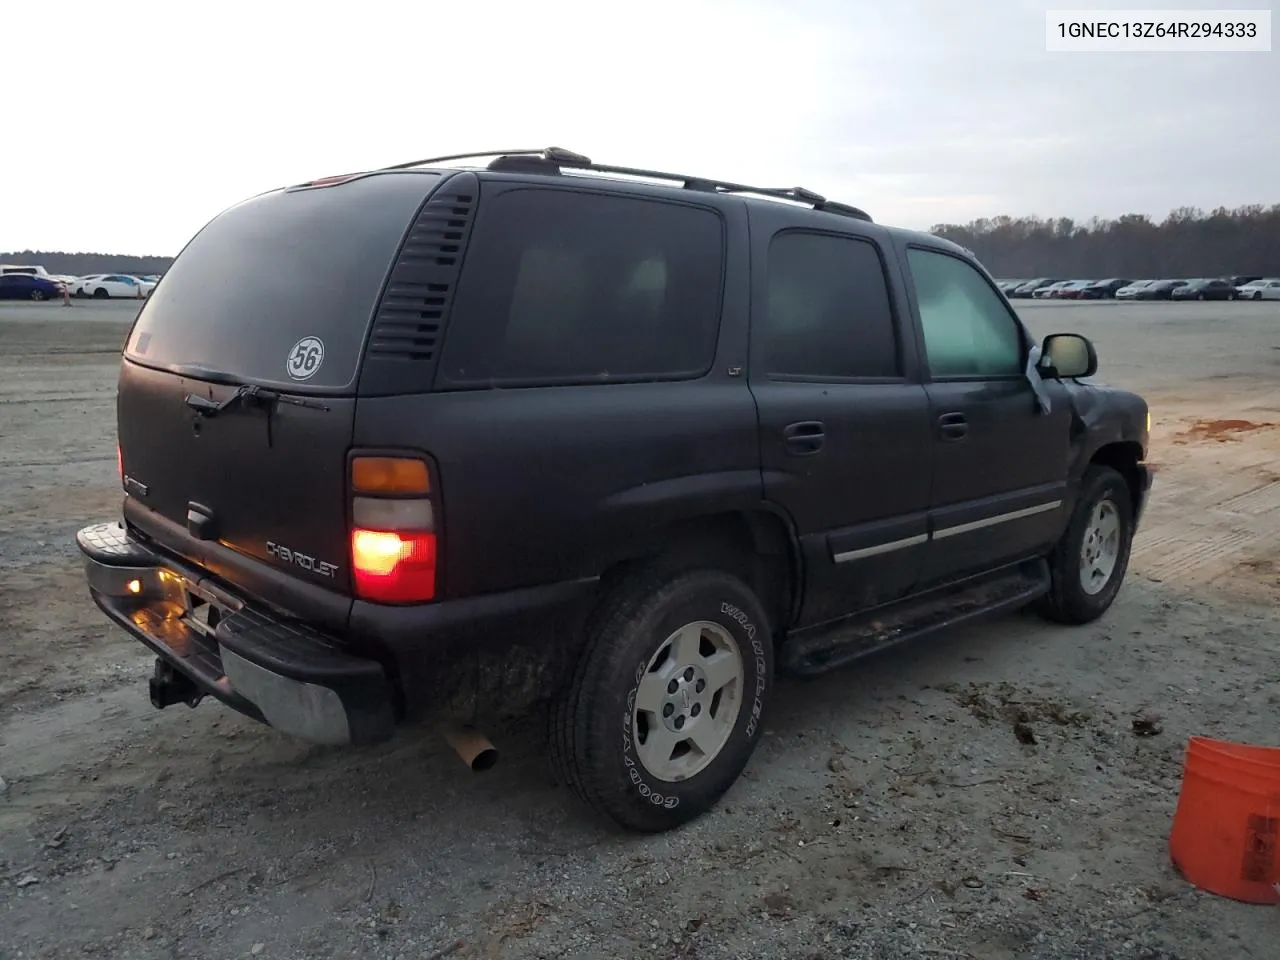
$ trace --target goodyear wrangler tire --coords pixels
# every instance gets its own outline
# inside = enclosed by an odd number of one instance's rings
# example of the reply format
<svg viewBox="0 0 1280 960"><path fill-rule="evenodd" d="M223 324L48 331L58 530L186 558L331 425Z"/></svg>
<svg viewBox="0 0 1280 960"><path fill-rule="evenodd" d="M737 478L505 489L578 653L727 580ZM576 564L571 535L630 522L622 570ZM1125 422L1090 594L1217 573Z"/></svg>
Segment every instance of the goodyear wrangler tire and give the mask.
<svg viewBox="0 0 1280 960"><path fill-rule="evenodd" d="M1121 588L1127 569L1135 530L1131 493L1123 477L1113 468L1094 465L1087 470L1082 480L1079 496L1066 530L1050 556L1051 591L1036 604L1037 611L1049 621L1071 625L1083 625L1095 621L1109 609Z"/></svg>
<svg viewBox="0 0 1280 960"><path fill-rule="evenodd" d="M589 620L576 670L552 709L551 754L562 778L589 805L631 831L656 832L674 828L710 810L739 777L758 742L773 681L772 629L758 599L740 579L719 570L700 570L671 576L656 572L622 583Z"/></svg>

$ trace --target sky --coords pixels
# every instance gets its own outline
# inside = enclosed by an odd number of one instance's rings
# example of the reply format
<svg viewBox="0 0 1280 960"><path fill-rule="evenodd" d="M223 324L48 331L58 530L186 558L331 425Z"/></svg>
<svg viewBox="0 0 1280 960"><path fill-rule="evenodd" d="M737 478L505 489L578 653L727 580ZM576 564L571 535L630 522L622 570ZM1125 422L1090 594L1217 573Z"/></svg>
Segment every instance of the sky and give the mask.
<svg viewBox="0 0 1280 960"><path fill-rule="evenodd" d="M322 176L443 154L558 145L606 162L772 186L802 186L864 208L878 221L918 229L1004 214L1087 219L1137 212L1160 218L1175 207L1280 203L1280 53L1050 53L1045 50L1045 10L1062 8L1129 9L1144 3L1039 3L1005 0L648 0L643 3L369 0L357 3L113 0L109 15L88 0L44 0L20 19L33 42L8 43L0 60L0 84L34 124L5 123L0 145L0 248L171 255L221 209L265 190ZM1159 8L1273 8L1275 0L1163 2Z"/></svg>

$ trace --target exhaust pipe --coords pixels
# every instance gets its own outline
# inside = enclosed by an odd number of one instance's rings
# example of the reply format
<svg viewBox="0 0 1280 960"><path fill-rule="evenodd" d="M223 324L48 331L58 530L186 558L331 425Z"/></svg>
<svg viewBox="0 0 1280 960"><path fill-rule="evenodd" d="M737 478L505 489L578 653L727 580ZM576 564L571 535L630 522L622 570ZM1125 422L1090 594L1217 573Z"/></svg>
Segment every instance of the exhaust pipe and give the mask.
<svg viewBox="0 0 1280 960"><path fill-rule="evenodd" d="M485 736L472 728L464 726L449 726L443 732L443 736L446 741L473 772L480 772L492 768L498 759L497 750Z"/></svg>

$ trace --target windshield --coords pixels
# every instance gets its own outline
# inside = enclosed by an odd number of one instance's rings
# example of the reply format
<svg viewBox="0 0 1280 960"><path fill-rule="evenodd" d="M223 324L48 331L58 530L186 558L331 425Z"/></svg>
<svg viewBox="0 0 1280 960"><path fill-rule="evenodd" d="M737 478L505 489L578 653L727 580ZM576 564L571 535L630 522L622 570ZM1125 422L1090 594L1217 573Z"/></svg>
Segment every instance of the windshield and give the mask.
<svg viewBox="0 0 1280 960"><path fill-rule="evenodd" d="M366 331L403 237L438 174L408 173L369 176L336 186L273 192L238 204L214 219L182 251L143 307L125 350L130 359L163 367L201 366L247 381L334 389L353 385ZM301 350L310 358L305 368L291 360Z"/></svg>

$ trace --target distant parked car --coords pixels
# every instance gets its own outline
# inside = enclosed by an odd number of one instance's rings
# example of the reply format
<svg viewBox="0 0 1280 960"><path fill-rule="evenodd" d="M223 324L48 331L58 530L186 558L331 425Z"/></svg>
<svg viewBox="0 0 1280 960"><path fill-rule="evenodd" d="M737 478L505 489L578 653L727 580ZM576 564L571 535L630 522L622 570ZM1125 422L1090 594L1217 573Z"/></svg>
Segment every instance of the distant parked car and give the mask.
<svg viewBox="0 0 1280 960"><path fill-rule="evenodd" d="M1079 299L1084 290L1090 287L1095 281L1089 280L1078 280L1070 283L1063 287L1059 288L1054 298L1057 299Z"/></svg>
<svg viewBox="0 0 1280 960"><path fill-rule="evenodd" d="M1267 279L1253 274L1248 276L1230 276L1222 278L1237 288L1248 285L1260 280Z"/></svg>
<svg viewBox="0 0 1280 960"><path fill-rule="evenodd" d="M13 273L0 276L0 299L44 301L61 297L62 289L57 282L48 278L30 274Z"/></svg>
<svg viewBox="0 0 1280 960"><path fill-rule="evenodd" d="M148 296L155 285L133 276L132 275L92 275L80 278L71 292L77 297L90 297L98 299L119 298L135 298Z"/></svg>
<svg viewBox="0 0 1280 960"><path fill-rule="evenodd" d="M1249 282L1237 288L1237 294L1240 299L1257 300L1280 300L1280 278L1260 278Z"/></svg>
<svg viewBox="0 0 1280 960"><path fill-rule="evenodd" d="M75 297L86 297L92 295L87 291L87 287L93 282L101 279L108 275L102 274L95 274L78 277L69 284L68 289L70 294Z"/></svg>
<svg viewBox="0 0 1280 960"><path fill-rule="evenodd" d="M1035 290L1042 288L1054 282L1054 278L1034 278L1026 281L1015 288L1011 296L1018 298L1027 298L1032 297Z"/></svg>
<svg viewBox="0 0 1280 960"><path fill-rule="evenodd" d="M1115 293L1116 299L1121 300L1137 299L1142 290L1159 281L1155 280L1148 279L1144 280L1135 281L1119 289Z"/></svg>
<svg viewBox="0 0 1280 960"><path fill-rule="evenodd" d="M1064 280L1049 284L1034 290L1033 295L1034 299L1055 299L1059 291L1080 281Z"/></svg>
<svg viewBox="0 0 1280 960"><path fill-rule="evenodd" d="M1235 286L1226 280L1220 279L1196 279L1188 281L1172 290L1170 298L1174 300L1236 300L1238 295Z"/></svg>
<svg viewBox="0 0 1280 960"><path fill-rule="evenodd" d="M1078 299L1086 300L1107 299L1115 298L1119 290L1132 284L1133 280L1114 278L1092 282L1078 293Z"/></svg>
<svg viewBox="0 0 1280 960"><path fill-rule="evenodd" d="M1166 279L1153 281L1139 291L1134 298L1141 300L1172 300L1172 290L1185 285L1189 282L1184 279Z"/></svg>
<svg viewBox="0 0 1280 960"><path fill-rule="evenodd" d="M53 279L44 267L39 265L2 264L0 267L0 275L13 275L11 274L38 276L48 279Z"/></svg>

